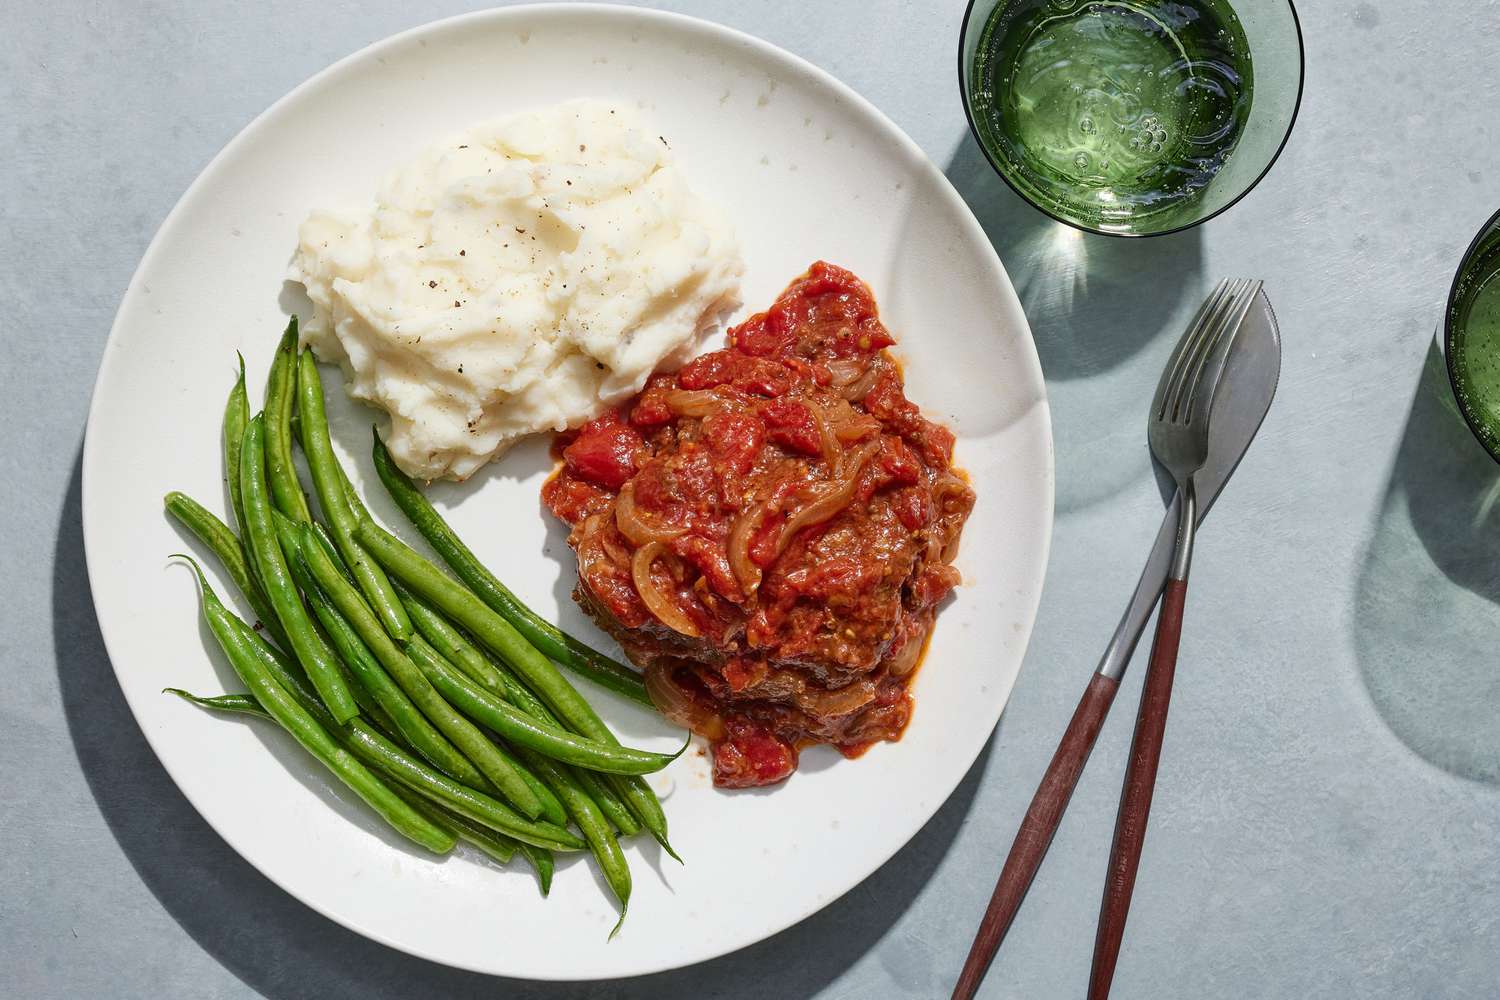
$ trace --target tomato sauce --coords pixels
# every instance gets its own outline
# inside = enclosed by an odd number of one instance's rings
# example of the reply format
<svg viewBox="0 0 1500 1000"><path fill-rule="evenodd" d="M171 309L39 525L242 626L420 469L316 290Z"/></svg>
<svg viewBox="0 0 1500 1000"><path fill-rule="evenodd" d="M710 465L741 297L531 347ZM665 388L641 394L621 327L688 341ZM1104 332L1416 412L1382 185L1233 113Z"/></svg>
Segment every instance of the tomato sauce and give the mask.
<svg viewBox="0 0 1500 1000"><path fill-rule="evenodd" d="M727 788L780 782L794 771L800 748L830 743L852 758L877 741L898 739L912 711L909 685L940 604L959 581L951 563L975 494L952 465L953 435L906 398L900 370L886 349L894 344L867 286L848 271L820 261L792 283L771 306L728 331L726 347L699 357L675 373L654 375L640 395L560 440L563 469L543 488L544 503L572 529L580 576L574 596L643 669L658 708L713 741L715 783Z"/></svg>

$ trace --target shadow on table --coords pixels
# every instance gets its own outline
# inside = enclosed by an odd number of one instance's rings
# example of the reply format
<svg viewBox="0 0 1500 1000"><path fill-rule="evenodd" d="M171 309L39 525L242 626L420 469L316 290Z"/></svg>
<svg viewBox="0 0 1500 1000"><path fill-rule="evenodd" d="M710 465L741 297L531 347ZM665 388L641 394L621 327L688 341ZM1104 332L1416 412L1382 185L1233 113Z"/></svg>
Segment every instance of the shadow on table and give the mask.
<svg viewBox="0 0 1500 1000"><path fill-rule="evenodd" d="M1500 565L1500 468L1476 441L1456 407L1437 344L1429 349L1388 487L1358 580L1354 618L1355 642L1364 682L1378 713L1407 746L1436 767L1468 779L1500 785ZM1433 635L1443 635L1441 647L1433 645Z"/></svg>
<svg viewBox="0 0 1500 1000"><path fill-rule="evenodd" d="M1205 292L1200 227L1169 236L1133 239L1087 234L1054 221L1022 200L995 173L970 135L963 136L944 171L975 214L1005 264L1030 323L1051 399L1058 470L1058 512L1084 507L1111 496L1146 471L1145 414L1167 352Z"/></svg>
<svg viewBox="0 0 1500 1000"><path fill-rule="evenodd" d="M988 746L947 802L897 857L844 897L794 927L766 941L720 959L678 971L608 983L546 984L506 980L455 970L406 955L366 939L322 917L271 883L229 848L188 803L157 761L131 714L113 674L93 610L82 539L79 461L75 463L59 526L53 589L54 634L62 699L71 737L92 793L115 838L148 888L195 941L252 988L271 999L355 995L364 1000L434 996L558 1000L607 996L627 1000L675 996L745 998L810 996L835 979L880 941L934 873L969 811L988 757Z"/></svg>

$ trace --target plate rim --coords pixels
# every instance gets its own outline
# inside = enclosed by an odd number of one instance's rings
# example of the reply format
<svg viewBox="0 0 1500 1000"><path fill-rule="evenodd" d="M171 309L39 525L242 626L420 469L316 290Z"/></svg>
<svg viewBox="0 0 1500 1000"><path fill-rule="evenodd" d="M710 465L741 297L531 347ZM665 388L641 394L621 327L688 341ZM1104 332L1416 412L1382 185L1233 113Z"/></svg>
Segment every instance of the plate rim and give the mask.
<svg viewBox="0 0 1500 1000"><path fill-rule="evenodd" d="M1036 397L1032 407L1043 433L1045 471L1039 484L1044 500L1044 530L1040 534L1037 584L1020 633L1020 662L994 722L972 750L965 749L967 764L934 801L933 809L909 836L877 861L821 899L810 899L781 921L766 927L757 937L702 954L654 964L608 978L633 978L705 963L748 948L793 927L836 902L881 869L921 831L948 800L994 734L1025 664L1045 584L1056 520L1055 445L1047 389L1031 325L999 254L965 199L919 145L885 113L856 90L810 60L753 34L703 17L629 4L565 2L525 3L489 8L423 22L376 40L341 57L307 77L253 117L202 168L161 221L131 275L112 319L91 392L80 463L80 506L86 570L95 617L115 679L140 732L175 786L209 827L244 861L293 899L341 927L407 955L480 974L521 980L566 982L609 981L595 976L557 975L519 975L432 954L314 902L257 863L240 847L241 836L217 826L194 800L139 717L122 678L108 626L96 598L104 571L91 556L90 537L105 527L89 516L94 507L91 468L98 461L95 431L99 397L115 366L122 318L138 294L142 277L162 251L163 238L224 164L276 118L282 109L352 64L362 62L432 32L464 24L528 16L601 16L701 31L747 48L754 54L788 63L879 124L956 209L960 222L987 252L980 251L1011 301L1026 335L1019 362Z"/></svg>

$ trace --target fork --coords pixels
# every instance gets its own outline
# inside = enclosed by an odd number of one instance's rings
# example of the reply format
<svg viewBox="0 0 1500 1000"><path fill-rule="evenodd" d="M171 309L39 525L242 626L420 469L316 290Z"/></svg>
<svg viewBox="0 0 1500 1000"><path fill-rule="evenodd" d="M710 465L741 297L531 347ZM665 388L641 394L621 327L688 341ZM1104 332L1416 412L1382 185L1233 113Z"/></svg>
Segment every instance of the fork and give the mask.
<svg viewBox="0 0 1500 1000"><path fill-rule="evenodd" d="M951 1000L972 1000L1041 865L1109 711L1139 635L1122 621L1074 712L1021 823L953 991ZM1150 429L1169 400L1174 423L1184 411L1189 421L1204 431L1205 453L1207 414L1236 331L1255 298L1261 283L1220 281L1204 301L1169 360L1152 407ZM1197 511L1183 513L1179 502L1178 553L1185 534L1189 559ZM1113 929L1106 936L1102 920L1099 942L1115 939L1103 987L1107 990L1119 941ZM1192 474L1204 464L1201 455L1195 463L1186 463L1179 487L1191 484ZM1175 619L1179 628L1186 572L1184 563ZM1130 840L1116 837L1116 846L1128 848ZM1131 888L1136 867L1129 865ZM1170 646L1175 665L1175 634ZM1186 501L1188 491L1183 489L1178 501ZM1145 786L1148 807L1151 782ZM1156 604L1156 593L1150 594L1150 605ZM1157 645L1166 650L1159 634Z"/></svg>
<svg viewBox="0 0 1500 1000"><path fill-rule="evenodd" d="M1140 860L1160 757L1180 638L1197 518L1197 494L1193 477L1208 459L1209 417L1233 338L1262 288L1261 281L1239 280L1219 282L1199 315L1203 321L1182 338L1164 370L1151 409L1147 435L1153 456L1172 476L1176 484L1179 517L1174 554L1162 600L1119 808L1101 907L1088 995L1089 1000L1103 1000L1108 996L1119 953Z"/></svg>

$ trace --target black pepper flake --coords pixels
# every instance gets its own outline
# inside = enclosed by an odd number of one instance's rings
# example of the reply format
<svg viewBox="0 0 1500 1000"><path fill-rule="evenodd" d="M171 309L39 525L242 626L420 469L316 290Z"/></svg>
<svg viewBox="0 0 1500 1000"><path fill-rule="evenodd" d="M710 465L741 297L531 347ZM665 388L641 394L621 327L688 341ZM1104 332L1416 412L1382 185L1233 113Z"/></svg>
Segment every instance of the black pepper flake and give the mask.
<svg viewBox="0 0 1500 1000"><path fill-rule="evenodd" d="M466 251L464 250L460 250L459 253L460 256L466 256Z"/></svg>
<svg viewBox="0 0 1500 1000"><path fill-rule="evenodd" d="M667 142L663 136L659 135L658 137L664 146L670 148Z"/></svg>
<svg viewBox="0 0 1500 1000"><path fill-rule="evenodd" d="M434 280L430 280L428 283L429 288L435 289L437 286L437 282Z"/></svg>
<svg viewBox="0 0 1500 1000"><path fill-rule="evenodd" d="M464 367L461 363L456 370L460 374L464 373ZM472 428L472 423L470 425Z"/></svg>
<svg viewBox="0 0 1500 1000"><path fill-rule="evenodd" d="M584 144L580 144L578 148L580 152L584 152L586 150L586 146Z"/></svg>
<svg viewBox="0 0 1500 1000"><path fill-rule="evenodd" d="M460 149L464 149L468 148L467 144L462 144L457 147Z"/></svg>
<svg viewBox="0 0 1500 1000"><path fill-rule="evenodd" d="M527 231L523 228L516 225L515 229L517 233L524 235Z"/></svg>
<svg viewBox="0 0 1500 1000"><path fill-rule="evenodd" d="M461 306L461 302L459 300L455 300L454 303L454 307L457 308ZM460 371L462 370L460 367Z"/></svg>
<svg viewBox="0 0 1500 1000"><path fill-rule="evenodd" d="M571 186L573 181L569 180L565 180L566 185Z"/></svg>

